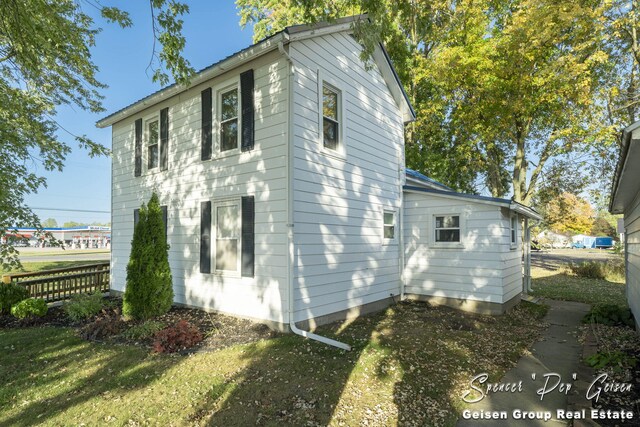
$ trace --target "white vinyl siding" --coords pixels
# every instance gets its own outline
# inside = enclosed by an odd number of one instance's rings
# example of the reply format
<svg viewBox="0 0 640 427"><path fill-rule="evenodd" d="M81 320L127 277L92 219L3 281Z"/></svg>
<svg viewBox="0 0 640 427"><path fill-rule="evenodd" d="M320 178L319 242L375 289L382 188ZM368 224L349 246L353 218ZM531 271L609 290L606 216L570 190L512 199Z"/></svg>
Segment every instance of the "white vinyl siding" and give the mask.
<svg viewBox="0 0 640 427"><path fill-rule="evenodd" d="M399 293L399 245L384 245L382 229L384 210L398 212L400 206L404 148L402 116L377 68L367 71L359 57L361 47L346 33L337 33L294 42L290 46L290 54L296 66L293 122L295 140L293 161L295 260L294 272L295 288L295 320L299 321L372 303ZM320 91L326 84L339 91L339 139L343 152L333 156L332 150L323 147L322 107Z"/></svg>
<svg viewBox="0 0 640 427"><path fill-rule="evenodd" d="M640 327L640 197L637 196L635 201L624 211L625 243L626 249L625 253L626 261L626 286L627 300L630 308L633 313L636 320L636 324Z"/></svg>
<svg viewBox="0 0 640 427"><path fill-rule="evenodd" d="M521 291L522 281L522 264L517 251L511 251L509 211L505 214L500 206L440 196L434 194L406 192L404 196L404 235L405 265L404 274L407 294L424 295L462 300L482 301L501 304L510 300ZM435 225L434 217L443 216L442 212L457 212L460 216L461 235L459 244L444 247L441 243L434 244L433 236Z"/></svg>
<svg viewBox="0 0 640 427"><path fill-rule="evenodd" d="M287 214L287 142L288 68L286 60L274 51L240 68L193 87L187 91L113 125L112 200L112 287L120 292L124 289L133 228L133 210L149 200L153 189L158 192L162 204L168 206L168 241L171 246L169 256L174 282L175 302L182 303L255 319L286 323L287 261L286 220ZM255 278L210 274L200 274L199 270L200 202L207 200L213 201L212 212L213 218L217 200L239 198L246 195L255 195ZM250 152L236 152L218 157L211 161L200 161L200 143L201 115L200 92L207 87L217 88L249 68L254 68L255 122L255 148ZM172 164L170 169L162 174L150 174L134 179L134 120L169 106L169 130L171 137L169 152Z"/></svg>

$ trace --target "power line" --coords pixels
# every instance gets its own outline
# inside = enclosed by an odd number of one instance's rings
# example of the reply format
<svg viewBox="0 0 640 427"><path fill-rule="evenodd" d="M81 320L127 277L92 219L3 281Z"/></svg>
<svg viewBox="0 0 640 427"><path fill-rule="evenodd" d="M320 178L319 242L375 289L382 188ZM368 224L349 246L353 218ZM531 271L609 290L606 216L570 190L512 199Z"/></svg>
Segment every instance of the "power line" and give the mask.
<svg viewBox="0 0 640 427"><path fill-rule="evenodd" d="M31 207L31 209L38 210L60 211L75 212L99 213L112 213L109 211L90 210L72 209L53 208L39 207Z"/></svg>

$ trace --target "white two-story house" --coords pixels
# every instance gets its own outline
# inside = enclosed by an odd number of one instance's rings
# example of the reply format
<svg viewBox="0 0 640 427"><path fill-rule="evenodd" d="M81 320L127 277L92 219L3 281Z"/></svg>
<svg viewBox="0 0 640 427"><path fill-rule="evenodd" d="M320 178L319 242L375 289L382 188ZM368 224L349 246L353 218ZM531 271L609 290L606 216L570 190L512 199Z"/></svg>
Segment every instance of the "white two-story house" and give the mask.
<svg viewBox="0 0 640 427"><path fill-rule="evenodd" d="M521 291L520 234L518 215L535 218L535 212L502 199L474 198L454 192L415 173L406 175L404 157L404 125L416 117L383 46L378 46L368 67L360 60L361 46L351 35L352 17L329 24L290 27L197 73L188 88L173 84L97 122L99 127L113 127L112 200L112 289L123 292L137 208L155 191L163 204L174 284L175 302L261 321L279 329L305 327L381 308L407 293L444 301L475 300L489 305L497 313ZM474 273L466 261L458 279L448 282L440 276L447 273L446 261L482 249L481 243L497 246L497 260L479 273L490 282L491 292L481 291L483 279L465 290L464 276ZM472 241L467 234L479 227L489 230ZM508 290L502 289L507 267L512 278ZM406 193L411 200L409 217L402 206ZM474 224L474 209L479 205L484 213ZM437 276L429 276L429 266L440 265ZM451 208L437 210L441 199ZM425 263L422 256L441 259ZM446 250L459 255L447 258Z"/></svg>

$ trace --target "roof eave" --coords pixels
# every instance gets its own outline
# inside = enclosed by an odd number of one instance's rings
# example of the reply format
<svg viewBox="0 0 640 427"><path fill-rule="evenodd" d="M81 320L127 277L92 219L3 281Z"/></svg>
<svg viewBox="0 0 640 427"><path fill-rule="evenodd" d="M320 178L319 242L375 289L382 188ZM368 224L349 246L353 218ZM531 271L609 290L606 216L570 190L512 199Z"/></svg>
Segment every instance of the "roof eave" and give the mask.
<svg viewBox="0 0 640 427"><path fill-rule="evenodd" d="M620 151L620 155L612 184L611 194L609 208L610 213L615 214L619 214L623 213L623 207L614 205L618 205L617 201L618 191L620 180L625 171L629 149L631 141L632 132L640 127L640 120L639 120L622 130L622 143Z"/></svg>
<svg viewBox="0 0 640 427"><path fill-rule="evenodd" d="M281 32L273 36L247 48L203 70L192 78L189 86L175 84L152 94L131 105L96 122L97 128L104 128L112 125L151 106L187 90L194 86L219 75L278 48L278 44L281 42L287 43L289 36L285 32Z"/></svg>

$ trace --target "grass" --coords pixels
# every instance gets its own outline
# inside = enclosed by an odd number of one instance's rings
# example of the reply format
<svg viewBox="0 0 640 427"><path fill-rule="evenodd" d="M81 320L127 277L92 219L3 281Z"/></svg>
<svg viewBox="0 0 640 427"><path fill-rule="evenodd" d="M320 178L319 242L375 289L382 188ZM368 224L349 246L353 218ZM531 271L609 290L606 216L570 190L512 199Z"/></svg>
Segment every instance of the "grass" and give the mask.
<svg viewBox="0 0 640 427"><path fill-rule="evenodd" d="M104 262L99 260L91 261L84 260L82 261L54 261L28 262L22 262L23 267L25 272L34 272L46 270L70 267L75 267L79 266ZM5 274L13 273L17 273L20 271L12 270L4 270L0 265L0 275Z"/></svg>
<svg viewBox="0 0 640 427"><path fill-rule="evenodd" d="M551 271L535 267L532 271L532 281L533 295L552 299L581 302L589 304L615 304L623 307L627 306L625 290L624 276L616 271L609 271L606 278L602 280L578 277L570 272L568 268L562 268Z"/></svg>
<svg viewBox="0 0 640 427"><path fill-rule="evenodd" d="M497 317L472 315L445 308L434 308L422 303L402 303L375 315L320 329L319 333L350 343L354 350L345 352L293 335L186 356L157 355L136 347L95 344L80 340L70 328L26 328L0 331L0 425L25 426L36 424L61 425L80 420L89 425L108 423L116 425L165 424L169 419L173 425L361 425L409 424L414 425L453 425L464 406L460 396L469 388L469 380L480 371L489 373L491 381L496 381L512 366L543 329L540 319L545 310L525 302L506 315Z"/></svg>

